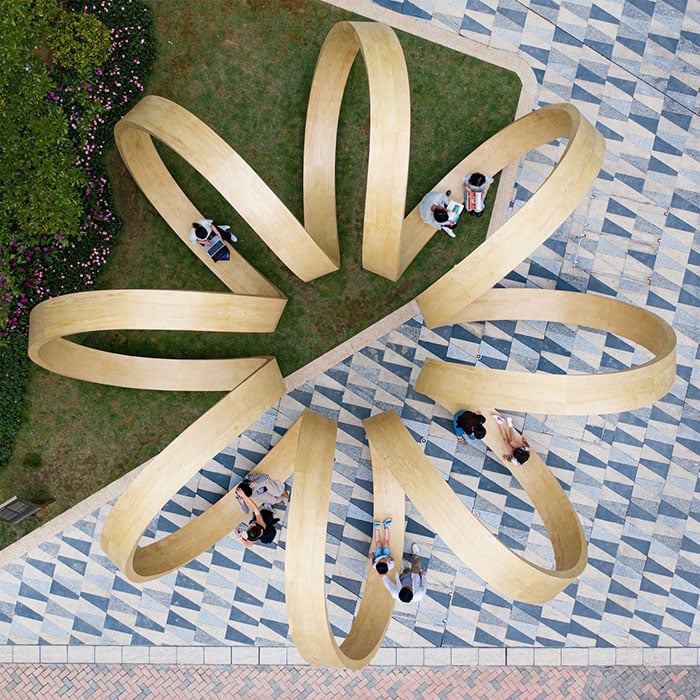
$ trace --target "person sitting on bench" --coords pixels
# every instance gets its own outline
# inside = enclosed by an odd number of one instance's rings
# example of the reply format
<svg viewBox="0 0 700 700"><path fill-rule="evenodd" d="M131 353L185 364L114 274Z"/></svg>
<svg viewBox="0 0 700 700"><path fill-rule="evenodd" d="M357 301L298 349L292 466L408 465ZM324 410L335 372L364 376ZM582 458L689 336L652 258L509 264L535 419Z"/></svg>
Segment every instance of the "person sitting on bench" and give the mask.
<svg viewBox="0 0 700 700"><path fill-rule="evenodd" d="M463 182L464 196L464 205L466 210L473 216L482 217L485 207L485 199L490 185L494 182L492 177L476 172L470 174L465 177Z"/></svg>
<svg viewBox="0 0 700 700"><path fill-rule="evenodd" d="M191 243L201 245L215 262L230 259L230 253L223 241L226 240L232 243L237 241L237 237L230 232L230 226L215 225L213 220L203 219L193 223L189 238Z"/></svg>

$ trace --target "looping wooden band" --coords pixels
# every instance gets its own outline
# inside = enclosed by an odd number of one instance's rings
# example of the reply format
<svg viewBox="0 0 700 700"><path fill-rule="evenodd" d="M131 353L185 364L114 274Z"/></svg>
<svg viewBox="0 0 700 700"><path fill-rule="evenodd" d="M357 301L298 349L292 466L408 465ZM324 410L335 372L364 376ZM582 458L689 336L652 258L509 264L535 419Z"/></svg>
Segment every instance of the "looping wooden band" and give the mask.
<svg viewBox="0 0 700 700"><path fill-rule="evenodd" d="M605 147L603 138L572 104L552 105L526 115L493 136L472 153L441 182L461 189L460 174L477 171L492 175L538 146L563 137L570 138L564 154L546 180L519 211L460 263L415 298L427 325L433 327L458 322L459 313L498 282L541 245L574 210L593 184L603 162Z"/></svg>
<svg viewBox="0 0 700 700"><path fill-rule="evenodd" d="M363 235L363 267L396 281L436 231L421 220L417 207L403 219L409 151L410 105L406 67L398 40L390 28L376 23L341 22L329 33L319 57L310 94L304 154L305 229L247 163L204 123L178 105L155 95L144 98L115 126L115 142L137 184L180 239L231 290L232 294L146 290L117 290L69 295L38 304L30 318L29 357L48 370L89 381L149 389L231 391L148 464L115 504L104 525L100 542L108 555L132 581L148 581L181 566L217 542L244 518L233 491L197 518L164 539L139 547L143 535L164 504L217 452L226 446L286 392L276 361L267 357L201 361L130 357L84 347L66 339L71 334L110 329L152 329L265 332L274 330L287 299L232 247L230 260L215 263L187 238L192 222L203 217L170 175L154 146L154 137L173 149L221 193L289 269L306 281L339 269L335 192L335 147L339 113L347 76L359 50L368 74L371 104L369 164ZM552 412L624 410L651 402L667 391L674 378L674 332L653 314L607 299L556 292L539 294L489 289L541 244L572 211L593 183L603 160L604 140L572 105L554 105L529 114L495 135L450 171L434 188L461 193L463 175L476 170L492 176L536 146L564 137L570 140L560 162L528 203L482 245L416 299L428 326L482 319L527 318L586 324L620 334L648 348L655 358L631 370L588 377L541 377L427 362L416 387L453 412L466 404L490 415L494 407ZM436 473L395 414L389 412L364 420L372 457L375 517L393 516L392 555L400 563L403 551L406 492L434 529L463 560L500 591L533 604L548 600L584 569L587 549L578 518L555 478L534 452L524 467L510 467L531 498L550 535L556 566L552 571L523 560L489 533ZM369 569L365 593L347 639L339 646L334 640L325 604L324 548L336 429L334 422L307 410L256 468L280 480L296 473L289 508L285 576L290 629L302 655L313 664L361 668L380 648L394 603L378 575ZM486 443L499 454L502 447L494 429L487 432Z"/></svg>

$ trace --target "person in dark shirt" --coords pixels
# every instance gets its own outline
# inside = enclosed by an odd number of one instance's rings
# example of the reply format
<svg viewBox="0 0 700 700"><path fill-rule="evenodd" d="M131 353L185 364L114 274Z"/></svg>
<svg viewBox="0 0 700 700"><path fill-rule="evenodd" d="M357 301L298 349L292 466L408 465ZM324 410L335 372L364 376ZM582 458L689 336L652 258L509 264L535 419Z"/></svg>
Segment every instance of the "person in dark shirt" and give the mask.
<svg viewBox="0 0 700 700"><path fill-rule="evenodd" d="M276 536L277 532L275 525L279 520L269 508L259 508L257 504L241 490L237 489L236 495L239 500L246 505L249 510L253 514L248 526L245 530L237 529L235 533L241 543L246 547L252 547L255 542L259 541L264 544L268 544L273 542Z"/></svg>
<svg viewBox="0 0 700 700"><path fill-rule="evenodd" d="M455 414L453 418L453 426L459 442L465 443L466 438L472 440L485 438L486 430L484 426L485 418L480 412L474 412L467 410L462 410Z"/></svg>

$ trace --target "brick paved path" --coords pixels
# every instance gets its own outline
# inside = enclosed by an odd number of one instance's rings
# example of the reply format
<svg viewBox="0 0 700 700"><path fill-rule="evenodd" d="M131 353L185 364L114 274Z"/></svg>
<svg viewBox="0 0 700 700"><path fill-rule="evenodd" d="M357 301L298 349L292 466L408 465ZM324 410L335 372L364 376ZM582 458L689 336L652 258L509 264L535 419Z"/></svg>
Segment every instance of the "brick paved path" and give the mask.
<svg viewBox="0 0 700 700"><path fill-rule="evenodd" d="M123 699L134 700L166 698L170 700L205 700L211 698L245 698L249 700L277 698L371 698L381 700L388 698L427 700L500 700L513 698L555 700L560 698L613 700L650 699L696 700L700 695L700 669L675 667L663 668L624 667L548 668L539 667L435 668L366 668L360 671L334 670L284 666L242 666L234 667L200 666L17 664L0 665L0 699L11 698Z"/></svg>

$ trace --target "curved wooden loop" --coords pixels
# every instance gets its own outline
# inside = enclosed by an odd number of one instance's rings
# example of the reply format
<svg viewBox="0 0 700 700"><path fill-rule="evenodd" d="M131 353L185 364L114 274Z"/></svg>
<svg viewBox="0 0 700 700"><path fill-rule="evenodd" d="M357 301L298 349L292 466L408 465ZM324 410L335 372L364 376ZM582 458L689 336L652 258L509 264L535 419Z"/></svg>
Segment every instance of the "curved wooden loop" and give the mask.
<svg viewBox="0 0 700 700"><path fill-rule="evenodd" d="M533 453L525 466L507 466L524 488L544 522L553 547L556 569L548 570L526 560L498 540L464 505L425 456L393 410L363 420L372 451L373 462L379 459L391 473L400 487L418 509L431 527L460 559L486 581L504 594L528 603L544 603L561 591L584 570L587 559L587 548L585 538L575 511L556 479L538 456Z"/></svg>
<svg viewBox="0 0 700 700"><path fill-rule="evenodd" d="M357 614L346 639L340 646L336 643L328 618L325 584L325 556L326 534L337 426L333 421L307 409L302 416L294 470L294 485L289 507L285 565L285 591L291 634L300 653L311 664L328 667L361 668L368 663L380 647L390 621L394 602L380 577L368 564L367 581ZM395 560L401 562L405 513L405 498L401 490L382 464L377 470L373 462L373 478L375 518L393 514L392 549Z"/></svg>
<svg viewBox="0 0 700 700"><path fill-rule="evenodd" d="M561 375L506 371L427 359L414 388L454 412L486 396L491 406L517 411L564 415L586 415L594 413L611 413L632 410L654 402L670 390L675 380L676 350L676 336L670 325L651 312L612 298L563 291L523 289L492 289L461 312L459 321L538 320L585 326L622 336L642 346L655 355L650 360L638 366L619 371L599 373L594 375Z"/></svg>
<svg viewBox="0 0 700 700"><path fill-rule="evenodd" d="M29 356L46 369L89 381L150 389L231 391L151 461L118 500L104 524L101 540L104 550L132 581L151 580L179 567L215 543L244 518L233 492L175 533L139 549L139 541L164 504L216 453L227 445L285 393L284 382L274 359L178 360L123 356L80 346L66 338L77 333L120 328L263 332L274 330L286 302L284 295L231 248L231 260L214 263L204 250L188 242L191 222L203 217L169 174L152 140L160 139L206 178L296 275L307 281L336 270L339 264L335 195L335 144L342 93L352 64L360 50L368 73L371 113L369 165L363 237L363 267L395 281L436 231L419 220L418 206L403 220L408 167L410 104L406 67L398 41L389 27L373 23L342 22L331 31L319 56L310 97L304 156L304 204L308 233L255 172L208 126L181 107L161 97L145 97L115 127L116 144L135 181L176 234L234 294L140 290L121 290L70 295L38 304L30 318ZM536 146L567 136L570 141L558 165L526 205L474 252L416 299L430 326L479 319L526 318L578 323L620 334L648 348L655 358L625 372L582 377L552 377L509 373L427 362L415 387L454 412L473 394L474 407L488 416L494 409L477 403L484 394L498 407L556 412L625 410L656 400L673 382L675 337L668 325L648 312L612 300L554 292L488 290L540 244L566 219L591 185L603 160L602 138L572 105L554 105L525 116L487 141L452 169L435 187L460 193L464 174L476 170L492 175ZM364 421L372 455L376 517L393 516L392 547L395 562L402 561L406 492L438 534L472 568L505 594L533 603L545 602L565 587L586 565L586 545L577 517L557 481L534 452L524 468L507 465L529 494L549 533L557 567L551 571L528 562L496 540L462 504L429 463L395 414L388 412ZM367 587L348 637L339 647L333 638L325 605L324 547L335 437L334 423L307 410L256 469L283 480L297 467L289 514L286 569L287 600L292 633L305 659L322 666L364 667L380 646L394 602L377 574L368 568ZM485 442L500 455L503 449L498 431L489 430Z"/></svg>
<svg viewBox="0 0 700 700"><path fill-rule="evenodd" d="M273 332L286 303L285 299L185 291L147 290L110 290L70 294L45 301L35 307L30 315L29 356L34 362L48 370L73 378L110 385L145 389L183 391L216 391L231 390L266 362L266 358L250 358L211 360L166 359L128 356L86 347L63 338L72 334L117 329L149 329L198 331Z"/></svg>
<svg viewBox="0 0 700 700"><path fill-rule="evenodd" d="M266 410L282 397L287 390L275 359L270 359L191 425L151 461L129 486L113 507L104 524L101 536L101 547L131 581L145 581L159 577L183 565L207 549L242 520L244 514L232 504L229 497L216 510L210 509L178 531L145 547L137 548L143 534L162 508L193 475L197 473L211 456L219 452L241 433Z"/></svg>
<svg viewBox="0 0 700 700"><path fill-rule="evenodd" d="M476 170L492 175L537 146L565 136L569 136L569 142L561 159L547 179L524 206L490 237L460 263L415 298L428 327L455 323L461 311L489 289L542 244L573 211L592 185L602 165L605 149L604 139L573 105L552 105L527 115L502 130L473 152L439 184L440 189L447 185L455 191L461 191L461 180L457 181L458 175ZM403 252L407 256L412 255L408 247ZM409 215L415 219L416 211Z"/></svg>
<svg viewBox="0 0 700 700"><path fill-rule="evenodd" d="M340 22L333 27L327 36L319 55L310 93L305 136L304 163L304 201L305 225L314 238L325 246L337 245L336 204L335 193L336 147L338 120L347 78L358 51L362 53L368 77L370 101L370 124L368 165L363 235L363 268L395 281L401 274L398 270L401 242L401 228L404 215L410 144L410 100L408 74L402 49L393 30L386 25L364 22Z"/></svg>
<svg viewBox="0 0 700 700"><path fill-rule="evenodd" d="M192 222L204 218L182 191L165 167L152 141L152 136L165 143L201 174L251 226L285 265L302 280L308 281L338 269L337 261L323 250L260 177L231 147L203 122L179 105L159 96L146 96L115 127L115 140L123 160L142 191L177 235L191 247L188 237ZM202 250L199 257L234 291L261 294L261 285L268 284L233 248L230 261L213 263Z"/></svg>

